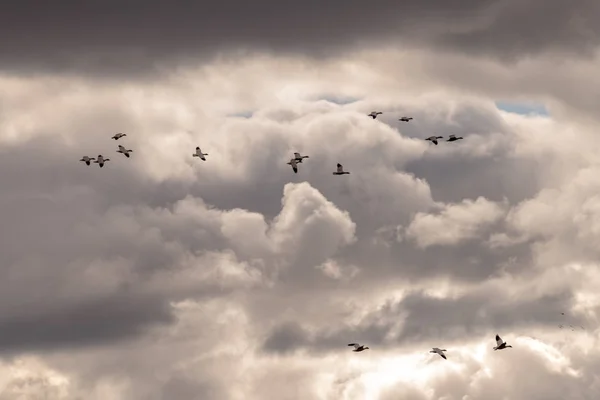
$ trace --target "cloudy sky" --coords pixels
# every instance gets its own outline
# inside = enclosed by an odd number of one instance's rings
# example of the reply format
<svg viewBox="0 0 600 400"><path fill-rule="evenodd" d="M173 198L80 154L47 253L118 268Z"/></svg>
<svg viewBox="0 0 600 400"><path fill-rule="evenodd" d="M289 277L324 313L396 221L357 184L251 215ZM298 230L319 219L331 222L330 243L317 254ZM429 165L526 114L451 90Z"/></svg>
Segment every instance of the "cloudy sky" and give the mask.
<svg viewBox="0 0 600 400"><path fill-rule="evenodd" d="M209 2L108 0L46 2L9 0L0 13L0 188L0 399L103 400L586 400L600 397L600 248L600 116L600 3L594 0L448 0L284 2L274 0ZM422 140L430 135L463 135L464 141L435 145ZM295 150L310 156L295 175L286 163ZM103 169L77 161L84 155L110 157ZM115 132L128 134L118 142L134 150L129 160L116 152ZM515 347L494 352L496 333ZM353 354L347 343L365 343L371 350ZM447 348L448 361L427 352L433 347ZM196 145L208 154L206 163L192 156ZM332 176L338 161L352 174ZM374 109L384 113L375 121L365 115ZM415 117L409 124L397 121L404 115Z"/></svg>

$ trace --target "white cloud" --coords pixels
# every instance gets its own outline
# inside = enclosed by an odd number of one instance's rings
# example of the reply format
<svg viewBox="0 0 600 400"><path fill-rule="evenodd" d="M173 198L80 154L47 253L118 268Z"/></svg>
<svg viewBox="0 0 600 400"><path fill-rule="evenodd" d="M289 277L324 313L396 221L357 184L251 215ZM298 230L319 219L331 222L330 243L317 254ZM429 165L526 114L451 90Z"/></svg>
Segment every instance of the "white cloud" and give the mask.
<svg viewBox="0 0 600 400"><path fill-rule="evenodd" d="M560 398L577 398L583 384L594 395L593 379L600 367L594 336L598 319L597 268L599 144L589 120L563 111L591 105L587 64L554 66L566 78L573 67L579 74L571 87L539 77L549 60L540 57L508 68L491 62L420 51L353 54L344 59L322 61L268 56L249 57L243 62L218 62L155 82L101 83L66 77L2 78L0 137L1 220L9 233L0 243L3 278L0 282L0 347L8 354L34 354L45 372L29 361L23 368L33 375L59 375L63 399L188 399L201 394L207 399L320 398L382 398L405 389L407 397L528 399L559 394ZM294 352L271 356L261 351L261 342L282 321L295 321L311 334ZM496 111L493 100L505 94L549 101L551 118L530 118ZM558 330L560 310L589 329L574 336ZM113 160L103 170L76 162L82 154L107 153ZM124 143L135 150L130 160L117 157L115 142L109 139L117 130L128 133ZM466 140L434 146L422 140L429 135L459 133ZM432 345L452 348L448 363L430 361L425 349ZM496 330L518 347L504 353L490 352ZM346 107L314 99L330 93L361 98ZM310 155L295 175L286 163L294 150ZM369 342L374 351L361 354L350 353L345 345L354 340ZM11 387L0 398L17 399L18 379L7 373L4 382ZM210 155L205 163L190 157L196 144ZM339 177L330 174L340 161L352 175ZM549 349L562 366L553 368L541 351ZM252 118L230 118L225 114L253 110ZM397 372L403 369L414 374L410 387ZM364 114L380 108L385 113L375 122ZM415 115L409 125L396 122L397 115ZM413 294L427 287L422 297Z"/></svg>
<svg viewBox="0 0 600 400"><path fill-rule="evenodd" d="M458 204L445 204L438 214L417 213L411 223L406 229L406 235L416 241L419 246L425 248L434 245L455 245L463 241L476 238L481 234L483 229L500 219L505 214L505 206L488 200L482 197L472 200L465 200Z"/></svg>

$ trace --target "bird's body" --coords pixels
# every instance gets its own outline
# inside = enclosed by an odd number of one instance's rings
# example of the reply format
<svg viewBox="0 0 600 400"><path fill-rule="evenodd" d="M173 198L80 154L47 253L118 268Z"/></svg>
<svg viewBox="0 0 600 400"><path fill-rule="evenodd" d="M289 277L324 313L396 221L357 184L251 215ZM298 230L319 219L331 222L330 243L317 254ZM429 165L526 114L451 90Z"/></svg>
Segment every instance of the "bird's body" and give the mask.
<svg viewBox="0 0 600 400"><path fill-rule="evenodd" d="M202 153L200 147L196 147L196 151L193 155L193 157L199 157L201 160L206 161L205 155L206 156L208 155L208 153Z"/></svg>
<svg viewBox="0 0 600 400"><path fill-rule="evenodd" d="M131 156L128 154L134 151L132 150L125 149L125 147L119 144L117 152L123 154L128 158Z"/></svg>
<svg viewBox="0 0 600 400"><path fill-rule="evenodd" d="M427 138L424 140L432 142L433 144L438 145L438 139L442 139L444 137L440 136L431 136Z"/></svg>
<svg viewBox="0 0 600 400"><path fill-rule="evenodd" d="M300 153L296 152L294 154L294 158L297 163L302 163L302 160L305 158L309 158L309 156L302 156Z"/></svg>
<svg viewBox="0 0 600 400"><path fill-rule="evenodd" d="M443 353L448 350L436 348L432 348L432 351L431 349L430 353L434 353L439 354L442 358L447 359L446 355Z"/></svg>
<svg viewBox="0 0 600 400"><path fill-rule="evenodd" d="M339 163L337 165L337 171L332 173L335 175L340 175L349 174L351 173L343 170L343 166Z"/></svg>
<svg viewBox="0 0 600 400"><path fill-rule="evenodd" d="M112 137L112 139L117 140L127 135L122 133L118 133L116 134Z"/></svg>
<svg viewBox="0 0 600 400"><path fill-rule="evenodd" d="M403 117L399 119L399 121L406 122L408 122L414 118L411 117Z"/></svg>
<svg viewBox="0 0 600 400"><path fill-rule="evenodd" d="M361 352L367 349L369 349L369 347L362 345L361 345L357 343L350 343L352 344L348 344L348 346L353 346L354 348L353 352Z"/></svg>
<svg viewBox="0 0 600 400"><path fill-rule="evenodd" d="M495 350L499 350L509 348L509 347L512 348L512 346L511 345L507 345L507 343L502 340L499 335L496 335L496 338L497 346L492 349Z"/></svg>
<svg viewBox="0 0 600 400"><path fill-rule="evenodd" d="M295 174L296 173L298 172L297 164L297 160L294 158L293 158L286 164L291 165L291 166Z"/></svg>
<svg viewBox="0 0 600 400"><path fill-rule="evenodd" d="M376 119L378 115L382 114L382 112L374 111L367 115L371 117L374 119Z"/></svg>
<svg viewBox="0 0 600 400"><path fill-rule="evenodd" d="M105 159L102 155L98 155L97 159L93 162L96 163L97 163L101 169L104 166L105 162L110 161L110 159L106 158Z"/></svg>
<svg viewBox="0 0 600 400"><path fill-rule="evenodd" d="M83 156L81 160L79 160L85 162L88 167L91 163L90 162L94 160L95 160L95 158L86 156Z"/></svg>
<svg viewBox="0 0 600 400"><path fill-rule="evenodd" d="M463 139L463 137L457 137L454 135L450 135L448 140L447 141L447 142L451 142Z"/></svg>

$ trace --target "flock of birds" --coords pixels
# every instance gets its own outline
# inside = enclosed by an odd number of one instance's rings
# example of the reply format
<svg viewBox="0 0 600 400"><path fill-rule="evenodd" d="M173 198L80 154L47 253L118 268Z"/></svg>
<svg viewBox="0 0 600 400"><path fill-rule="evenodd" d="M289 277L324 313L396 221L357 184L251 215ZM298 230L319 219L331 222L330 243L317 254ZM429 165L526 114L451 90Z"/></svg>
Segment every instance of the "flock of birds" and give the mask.
<svg viewBox="0 0 600 400"><path fill-rule="evenodd" d="M106 162L110 161L109 157L105 159L103 155L99 154L96 159L95 157L83 156L80 161L85 162L89 166L92 161L97 164L102 168ZM130 154L134 150L126 149L123 145L118 145L118 149L117 152L123 154L128 158L130 158ZM111 139L117 140L127 135L123 133L116 133Z"/></svg>
<svg viewBox="0 0 600 400"><path fill-rule="evenodd" d="M84 162L89 166L92 162L97 163L101 169L106 162L111 160L100 154L96 157L83 156L80 161ZM294 173L298 173L298 164L302 164L303 160L310 157L296 152L287 164L292 167ZM497 345L492 349L495 351L513 347L504 341L496 334L495 339ZM205 162L209 153L203 153L200 147L196 147L196 151L192 155L192 157L197 157ZM347 345L355 348L351 351L360 352L369 349L369 347L358 343L351 343ZM128 149L119 144L116 152L123 154L125 157L130 158L130 154L134 150ZM440 355L442 358L447 359L445 352L448 350L435 347L429 352ZM343 164L337 163L337 168L333 175L341 175L350 174L350 172L344 171ZM438 140L443 138L443 136L431 136L425 139L438 146ZM457 137L454 135L450 135L446 142L453 142L463 139L463 137ZM111 137L116 141L128 135L122 133L118 133ZM375 119L383 112L373 111L367 115ZM414 119L411 117L401 117L398 121L409 122ZM563 325L558 326L562 329Z"/></svg>
<svg viewBox="0 0 600 400"><path fill-rule="evenodd" d="M98 164L101 169L104 166L106 162L110 161L110 158L106 158L100 154L96 157L83 156L80 161L84 162L89 166L92 162ZM310 158L295 151L294 156L287 164L291 166L294 173L298 173L298 164L301 164L305 158ZM203 153L200 147L196 147L196 151L192 156L200 159L206 162L206 157L209 153ZM133 150L127 149L122 145L118 145L117 152L122 154L129 158ZM343 165L337 162L337 168L333 175L343 175L350 174L350 172L344 170ZM443 138L443 136L431 136L425 139L438 146L438 140ZM379 111L373 111L367 115L375 119L383 113ZM454 135L450 135L447 142L453 142L463 139L463 137L457 137ZM117 140L128 135L122 133L118 133L111 137L112 139ZM401 117L398 121L407 122L413 120L413 117Z"/></svg>
<svg viewBox="0 0 600 400"><path fill-rule="evenodd" d="M496 340L497 346L493 347L494 351L508 348L512 348L512 346L507 344L506 342L502 340L500 336L496 334ZM370 347L356 343L351 343L347 346L354 346L353 352L361 352L368 349ZM446 349L442 349L435 347L429 352L439 354L442 358L447 359L447 356L445 355Z"/></svg>

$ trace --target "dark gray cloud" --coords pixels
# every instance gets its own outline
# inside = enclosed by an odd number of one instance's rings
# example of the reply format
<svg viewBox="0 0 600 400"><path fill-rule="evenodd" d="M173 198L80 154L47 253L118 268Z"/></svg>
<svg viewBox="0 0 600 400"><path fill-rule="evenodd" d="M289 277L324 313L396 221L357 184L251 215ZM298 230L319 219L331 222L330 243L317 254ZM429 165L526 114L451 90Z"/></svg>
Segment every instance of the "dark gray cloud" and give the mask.
<svg viewBox="0 0 600 400"><path fill-rule="evenodd" d="M371 45L377 42L399 44L404 47L428 44L502 57L519 57L527 54L559 48L573 52L589 49L599 43L598 5L590 0L561 1L465 0L443 1L411 1L400 3L388 0L378 1L367 6L361 1L323 3L315 0L287 3L269 0L255 2L227 1L207 3L144 1L65 1L55 4L24 0L5 4L0 21L0 52L3 69L21 73L51 71L110 74L120 73L137 74L159 69L170 62L209 56L219 51L236 50L265 50L285 53L306 52L320 56L333 55L360 45Z"/></svg>
<svg viewBox="0 0 600 400"><path fill-rule="evenodd" d="M508 333L525 335L533 329L543 327L557 331L559 324L585 325L587 321L578 316L569 316L569 324L561 313L571 308L574 300L572 293L566 292L520 300L511 299L498 289L475 291L454 299L432 297L420 291L411 293L398 302L390 301L375 311L366 315L356 326L318 328L316 333L311 333L299 324L285 324L274 328L269 334L263 346L264 351L284 354L303 349L311 352L340 351L347 343L356 342L364 343L377 349L419 345L424 346L437 346L431 342L442 341L446 347L472 337L490 336L490 344L494 344L494 336L497 332L503 336Z"/></svg>

